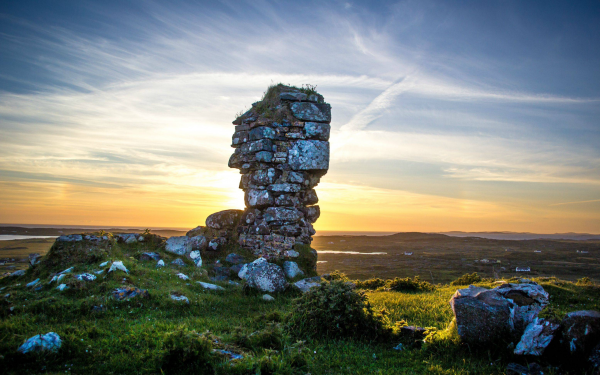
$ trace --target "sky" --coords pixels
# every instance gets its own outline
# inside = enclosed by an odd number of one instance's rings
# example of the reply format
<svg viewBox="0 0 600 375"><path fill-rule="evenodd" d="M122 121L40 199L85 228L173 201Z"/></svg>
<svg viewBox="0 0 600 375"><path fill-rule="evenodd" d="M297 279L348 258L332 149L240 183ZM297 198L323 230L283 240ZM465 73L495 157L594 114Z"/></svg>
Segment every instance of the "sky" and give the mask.
<svg viewBox="0 0 600 375"><path fill-rule="evenodd" d="M579 232L600 233L600 1L299 1L19 1L0 2L0 223L194 228L214 211L244 207L239 171L227 168L235 115L249 108L271 84L314 85L332 106L331 167L317 188L322 212L316 230L379 231L507 231L547 233Z"/></svg>

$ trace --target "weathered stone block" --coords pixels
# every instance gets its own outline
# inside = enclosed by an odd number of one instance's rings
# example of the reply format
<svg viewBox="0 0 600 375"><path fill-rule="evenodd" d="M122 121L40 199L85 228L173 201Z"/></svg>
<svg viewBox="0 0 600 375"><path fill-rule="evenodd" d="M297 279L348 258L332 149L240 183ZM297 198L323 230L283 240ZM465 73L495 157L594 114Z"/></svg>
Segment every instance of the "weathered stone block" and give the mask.
<svg viewBox="0 0 600 375"><path fill-rule="evenodd" d="M294 116L300 120L318 122L331 122L331 106L326 103L298 102L290 104L290 108Z"/></svg>
<svg viewBox="0 0 600 375"><path fill-rule="evenodd" d="M274 203L273 197L268 190L259 190L251 189L246 191L245 196L245 202L247 206L252 208L261 207L272 206Z"/></svg>
<svg viewBox="0 0 600 375"><path fill-rule="evenodd" d="M324 141L310 140L301 140L296 142L288 152L288 161L292 170L327 170L329 167L329 143Z"/></svg>
<svg viewBox="0 0 600 375"><path fill-rule="evenodd" d="M315 139L326 141L329 140L331 126L325 123L307 122L304 127L304 131L306 138Z"/></svg>
<svg viewBox="0 0 600 375"><path fill-rule="evenodd" d="M261 152L257 152L255 156L257 162L261 162L268 163L272 162L273 157L273 153L272 152L264 151L259 151Z"/></svg>
<svg viewBox="0 0 600 375"><path fill-rule="evenodd" d="M243 144L240 149L242 153L255 153L261 151L267 151L272 152L273 144L271 140L269 139L263 139L255 141L254 141Z"/></svg>
<svg viewBox="0 0 600 375"><path fill-rule="evenodd" d="M294 208L280 207L269 207L264 211L263 216L266 222L276 221L289 222L294 222L299 220L304 216L301 212Z"/></svg>
<svg viewBox="0 0 600 375"><path fill-rule="evenodd" d="M257 127L252 129L249 133L249 137L250 141L260 140L261 139L274 139L276 136L276 131L270 127L262 126L261 127Z"/></svg>

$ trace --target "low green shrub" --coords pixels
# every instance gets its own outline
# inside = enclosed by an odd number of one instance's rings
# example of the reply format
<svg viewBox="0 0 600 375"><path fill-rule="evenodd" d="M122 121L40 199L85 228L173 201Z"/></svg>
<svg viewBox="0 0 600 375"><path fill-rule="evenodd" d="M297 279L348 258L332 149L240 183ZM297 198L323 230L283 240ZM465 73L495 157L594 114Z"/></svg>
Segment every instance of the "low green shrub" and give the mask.
<svg viewBox="0 0 600 375"><path fill-rule="evenodd" d="M382 279L378 278L372 278L374 279L370 279L362 281L356 281L356 286L359 288L366 289L370 289L374 290L378 288L383 287L386 285L386 281Z"/></svg>
<svg viewBox="0 0 600 375"><path fill-rule="evenodd" d="M389 336L392 330L386 325L386 319L384 315L374 310L364 293L353 290L354 286L349 283L333 279L330 283L323 283L318 287L313 288L294 301L293 313L288 317L288 326L293 335L302 338L308 337L313 338L350 338L370 340L374 340Z"/></svg>
<svg viewBox="0 0 600 375"><path fill-rule="evenodd" d="M183 373L210 374L214 374L214 368L211 360L212 342L202 335L193 330L183 329L179 329L166 335L163 344L164 354L161 369L166 373L171 373L176 374Z"/></svg>
<svg viewBox="0 0 600 375"><path fill-rule="evenodd" d="M396 278L392 280L388 280L386 283L386 287L394 291L407 292L430 291L436 288L430 283L425 281L421 281L417 275L413 279L409 278Z"/></svg>
<svg viewBox="0 0 600 375"><path fill-rule="evenodd" d="M451 285L459 286L462 285L470 285L482 281L482 278L476 273L478 272L475 272L471 274L466 274L462 276L451 282Z"/></svg>

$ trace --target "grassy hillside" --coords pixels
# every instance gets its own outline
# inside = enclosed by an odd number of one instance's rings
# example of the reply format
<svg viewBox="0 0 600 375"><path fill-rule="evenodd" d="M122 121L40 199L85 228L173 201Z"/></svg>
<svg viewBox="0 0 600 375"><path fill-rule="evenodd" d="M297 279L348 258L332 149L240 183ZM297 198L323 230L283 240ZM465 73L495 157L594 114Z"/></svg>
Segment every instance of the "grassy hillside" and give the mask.
<svg viewBox="0 0 600 375"><path fill-rule="evenodd" d="M161 250L158 241L130 245L113 243L90 250L85 243L67 258L51 253L46 262L19 278L0 278L0 366L4 373L100 373L104 374L181 373L193 369L193 373L244 374L432 374L502 374L508 362L520 360L503 347L481 349L460 345L449 336L439 335L437 339L423 346L413 345L396 335L372 341L359 341L350 337L312 338L293 336L287 322L296 313L299 294L291 290L275 296L275 302L264 301L260 295L228 283L219 283L225 290L208 292L195 281L209 281L206 269L198 269L190 262L180 269L169 265L174 257ZM443 330L450 325L452 315L448 302L457 286L439 285L430 290L410 293L367 289L366 294L374 309L383 311L383 322L392 327L396 321ZM555 279L537 279L551 295L551 304L543 314L560 317L570 311L585 309L600 309L600 288L592 285L580 285ZM56 290L56 283L46 284L52 274L74 265L74 274L99 270L99 264L106 260L122 260L129 272L102 273L95 281L83 282L70 277L62 280L71 288L62 292ZM52 331L58 333L64 341L59 353L43 355L20 355L15 351L28 337ZM150 297L119 301L112 296L113 289L129 285L148 290ZM156 268L156 261L138 261L141 251L159 251L168 267ZM35 292L24 284L41 277L43 288ZM228 351L243 355L243 359L232 360L212 349ZM171 300L171 294L188 296L190 304ZM407 349L400 351L392 348L402 341ZM185 281L176 276L180 271L191 278ZM488 281L477 285L492 286Z"/></svg>

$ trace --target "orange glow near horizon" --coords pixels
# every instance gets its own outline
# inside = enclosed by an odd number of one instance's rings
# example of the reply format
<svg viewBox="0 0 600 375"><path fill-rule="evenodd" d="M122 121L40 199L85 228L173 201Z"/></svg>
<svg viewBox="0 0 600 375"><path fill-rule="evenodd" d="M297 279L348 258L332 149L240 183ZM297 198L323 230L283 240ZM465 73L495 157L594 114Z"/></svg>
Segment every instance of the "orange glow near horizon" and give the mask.
<svg viewBox="0 0 600 375"><path fill-rule="evenodd" d="M407 232L412 231L429 232L457 230L462 231L509 231L545 233L572 232L600 233L600 229L593 212L583 218L580 212L570 213L568 205L529 210L525 207L474 200L450 198L352 185L329 183L324 181L316 189L320 197L321 217L314 226L319 231L364 231ZM232 208L243 209L243 191L230 188L182 186L177 185L133 187L116 189L85 186L63 182L0 182L0 222L7 224L75 225L121 226L165 228L191 228L204 224L206 217L214 212ZM228 175L223 183L231 183L232 176Z"/></svg>

